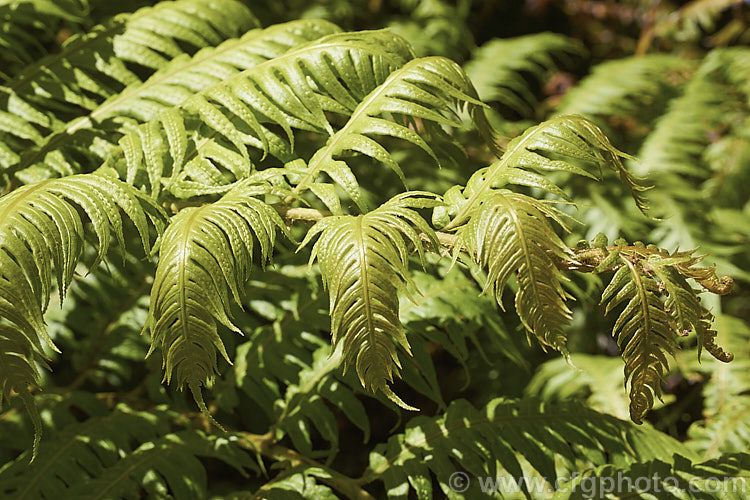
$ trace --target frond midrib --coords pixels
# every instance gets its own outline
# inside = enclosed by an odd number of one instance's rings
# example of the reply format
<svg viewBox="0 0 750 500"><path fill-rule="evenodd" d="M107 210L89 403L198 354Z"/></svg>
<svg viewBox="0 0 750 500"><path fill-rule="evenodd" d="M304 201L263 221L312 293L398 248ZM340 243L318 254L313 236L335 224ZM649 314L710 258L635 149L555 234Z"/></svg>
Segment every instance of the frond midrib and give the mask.
<svg viewBox="0 0 750 500"><path fill-rule="evenodd" d="M355 218L354 231L358 247L361 289L363 298L364 314L366 321L367 329L370 345L375 345L375 335L374 326L372 320L372 313L371 302L369 287L370 284L368 272L368 261L367 248L365 244L363 232L363 221L366 216L360 216Z"/></svg>

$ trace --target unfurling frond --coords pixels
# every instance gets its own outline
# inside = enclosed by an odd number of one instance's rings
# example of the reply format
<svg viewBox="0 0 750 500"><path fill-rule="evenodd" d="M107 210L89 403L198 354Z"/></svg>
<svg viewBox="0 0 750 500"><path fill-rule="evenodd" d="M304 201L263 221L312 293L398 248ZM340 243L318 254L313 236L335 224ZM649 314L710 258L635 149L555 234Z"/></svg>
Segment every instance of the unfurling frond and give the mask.
<svg viewBox="0 0 750 500"><path fill-rule="evenodd" d="M494 39L487 42L473 52L472 57L465 67L467 73L476 86L479 95L484 102L498 102L524 115L532 115L537 100L529 84L529 77L540 83L558 66L558 60L564 64L573 56L584 54L585 50L580 42L562 35L553 33L540 33L508 39Z"/></svg>
<svg viewBox="0 0 750 500"><path fill-rule="evenodd" d="M137 132L125 136L121 142L129 177L143 169L152 172L160 172L164 165L171 165L173 181L179 185L188 178L208 186L226 186L229 182L247 177L251 163L249 151L260 151L273 156L285 163L295 159L293 128L323 133L334 133L325 111L350 114L364 97L413 56L407 41L386 32L370 32L333 34L293 49L280 56L253 67L191 96L183 105L140 127ZM283 130L287 136L285 140L268 130L265 124L271 124ZM165 145L161 149L152 147L154 143ZM141 140L143 135L149 135L148 141ZM159 154L151 154L156 148Z"/></svg>
<svg viewBox="0 0 750 500"><path fill-rule="evenodd" d="M420 232L428 236L435 248L438 247L433 231L414 209L435 206L435 200L415 197L429 193L409 192L393 198L378 208L364 215L332 217L325 218L311 229L302 244L306 244L316 235L321 234L311 253L310 261L319 260L323 281L330 294L331 330L334 351L341 343L344 363L354 362L360 381L365 388L375 391L379 390L402 407L412 410L393 393L387 383L393 381L393 372L400 368L396 343L410 353L409 344L399 317L398 291L407 292L406 285L410 280L408 273L408 260L412 245L422 255L424 250Z"/></svg>
<svg viewBox="0 0 750 500"><path fill-rule="evenodd" d="M270 258L274 245L277 227L285 231L285 227L276 210L253 196L268 193L270 188L265 185L239 185L216 202L199 207L184 208L174 217L160 240L159 262L151 294L151 302L146 326L151 332L151 353L161 345L165 380L169 383L174 376L181 390L186 382L202 412L213 421L207 411L200 392L200 386L211 383L217 370L217 352L229 362L223 343L217 332L217 322L236 332L242 333L232 322L230 308L232 298L239 305L252 267L254 237L259 242L261 262L266 263Z"/></svg>
<svg viewBox="0 0 750 500"><path fill-rule="evenodd" d="M433 213L433 222L438 226L445 226L445 230L454 229L464 222L468 214L490 190L513 184L540 188L563 198L568 198L561 189L537 172L561 171L578 174L598 180L602 177L602 169L609 169L615 172L630 191L639 209L645 213L647 203L641 193L648 188L643 185L643 180L626 171L621 159L629 156L614 147L600 129L592 121L577 115L567 115L551 119L531 128L510 142L501 158L491 165L475 172L464 187L456 186L447 191L445 195L446 207L440 207Z"/></svg>
<svg viewBox="0 0 750 500"><path fill-rule="evenodd" d="M607 303L606 314L622 304L626 304L614 325L613 332L625 362L625 381L630 383L630 413L633 421L640 424L645 413L653 407L654 397L661 397L661 380L668 370L667 355L674 356L677 336L685 336L694 331L697 335L699 344L721 361L728 362L733 357L714 344L716 332L710 329L712 315L701 303L696 290L688 283L686 277L706 281L714 269L708 268L703 269L692 267L702 259L692 256L692 252L676 252L671 254L651 248L635 247L618 247L610 253L617 258L609 261L609 268L619 267L602 295L602 303Z"/></svg>
<svg viewBox="0 0 750 500"><path fill-rule="evenodd" d="M61 300L72 280L84 246L84 214L91 224L98 241L97 254L91 266L97 266L108 250L113 232L120 247L124 247L122 212L134 223L146 252L150 248L148 219L159 224L159 209L152 202L130 186L104 175L90 174L46 181L21 187L0 199L0 326L1 340L5 347L0 358L0 403L14 391L23 396L28 395L28 383L37 384L35 361L44 359L43 342L53 349L57 349L48 335L42 316L49 302L53 268Z"/></svg>
<svg viewBox="0 0 750 500"><path fill-rule="evenodd" d="M458 252L465 248L488 274L484 292L494 293L498 304L502 307L502 293L511 274L516 274L518 289L515 298L516 311L527 330L536 337L543 346L549 346L566 354L566 335L563 329L571 318L571 313L564 302L567 297L559 281L562 275L552 258L566 260L570 258L569 251L566 246L554 231L547 219L551 218L562 225L563 223L553 208L530 197L505 190L499 190L488 194L468 215L470 220L457 231L457 244L453 252Z"/></svg>
<svg viewBox="0 0 750 500"><path fill-rule="evenodd" d="M348 122L330 138L325 146L317 151L309 162L306 175L295 190L300 192L322 172L326 173L344 188L361 210L365 208L356 179L345 161L336 159L346 151L354 151L369 156L391 168L406 183L405 175L396 161L374 136L392 136L415 144L424 150L438 163L437 157L424 138L414 131L415 120L420 119L422 127L447 125L457 127L462 124L457 112L465 106L481 133L491 142L492 133L484 115L481 103L471 82L457 63L441 57L428 57L411 61L388 77L383 83L368 94L353 111ZM384 118L390 116L401 117L402 124Z"/></svg>

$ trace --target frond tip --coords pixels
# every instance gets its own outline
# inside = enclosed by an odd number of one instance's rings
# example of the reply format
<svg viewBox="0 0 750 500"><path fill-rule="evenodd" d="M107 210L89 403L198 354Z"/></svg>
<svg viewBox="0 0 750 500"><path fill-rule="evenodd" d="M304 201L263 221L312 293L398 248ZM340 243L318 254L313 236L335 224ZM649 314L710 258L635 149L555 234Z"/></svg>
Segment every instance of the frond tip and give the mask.
<svg viewBox="0 0 750 500"><path fill-rule="evenodd" d="M437 203L434 199L415 197L429 193L410 192L396 196L380 207L364 215L332 217L325 218L310 230L301 247L305 245L316 235L321 235L311 251L310 263L318 259L324 283L330 294L331 326L334 350L342 343L344 363L354 363L362 386L373 391L380 390L390 399L405 409L415 410L401 401L387 385L401 366L397 354L396 343L411 355L410 347L399 317L398 290L407 293L406 284L410 282L408 274L408 261L411 245L423 256L424 248L419 232L426 234L438 248L434 233L414 208L434 207Z"/></svg>

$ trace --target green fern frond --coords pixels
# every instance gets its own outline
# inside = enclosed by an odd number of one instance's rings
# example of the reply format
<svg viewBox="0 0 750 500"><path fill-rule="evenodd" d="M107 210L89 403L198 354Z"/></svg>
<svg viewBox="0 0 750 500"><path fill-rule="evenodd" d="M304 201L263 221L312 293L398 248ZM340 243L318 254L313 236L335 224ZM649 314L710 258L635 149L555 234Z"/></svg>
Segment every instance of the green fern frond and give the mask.
<svg viewBox="0 0 750 500"><path fill-rule="evenodd" d="M13 77L26 66L37 60L48 53L48 47L52 42L55 29L60 27L62 21L73 23L82 22L86 10L79 0L17 0L12 2L4 2L0 7L0 72L0 82L4 82Z"/></svg>
<svg viewBox="0 0 750 500"><path fill-rule="evenodd" d="M706 148L729 122L737 106L744 105L750 98L750 89L747 82L750 77L750 49L737 47L730 49L717 49L707 55L693 77L685 84L683 94L670 103L668 111L657 121L654 129L644 142L638 155L639 159L633 166L634 171L648 175L669 173L694 176L700 179L705 178L710 172L700 166L702 156ZM737 96L737 89L744 90L743 95Z"/></svg>
<svg viewBox="0 0 750 500"><path fill-rule="evenodd" d="M586 51L580 42L562 35L553 33L540 33L507 39L494 39L487 42L473 52L472 58L465 66L466 72L474 83L481 99L485 102L498 102L518 112L523 116L532 116L537 99L527 79L532 79L540 85L559 66L569 66L571 57L584 55Z"/></svg>
<svg viewBox="0 0 750 500"><path fill-rule="evenodd" d="M650 428L639 428L610 416L599 413L575 403L547 404L531 399L517 401L494 399L483 409L477 410L464 400L454 400L443 417L431 418L419 416L409 422L404 433L390 437L387 444L378 445L370 456L370 467L364 477L368 482L382 480L389 495L408 496L410 487L420 490L420 498L428 499L454 495L449 479L456 471L464 471L474 478L505 478L518 481L535 473L551 485L559 478L587 467L608 463L625 465L638 461L653 459L670 460L675 452L692 458L691 453L680 442ZM463 494L465 498L485 498L478 481L472 480ZM433 475L443 492L432 492Z"/></svg>
<svg viewBox="0 0 750 500"><path fill-rule="evenodd" d="M629 419L628 400L627 394L622 389L622 361L615 357L574 353L569 359L557 358L544 362L538 369L524 390L525 395L538 398L551 403L555 403L572 400L578 400L595 410L622 419ZM671 402L665 397L665 403Z"/></svg>
<svg viewBox="0 0 750 500"><path fill-rule="evenodd" d="M638 117L644 112L652 113L675 95L677 87L696 66L695 62L680 56L665 54L649 54L609 61L596 65L591 73L565 94L557 110L561 115L578 114L594 117Z"/></svg>
<svg viewBox="0 0 750 500"><path fill-rule="evenodd" d="M325 111L349 114L366 95L386 79L388 75L413 57L408 42L386 32L370 32L333 34L296 48L193 95L178 109L161 115L160 119L142 126L139 133L150 134L153 138L143 144L138 134L129 134L121 140L128 171L133 174L143 168L154 169L149 163L149 155L153 156L153 140L169 146L169 151L161 152L168 158L157 161L158 165L172 164L172 179L180 183L192 175L193 181L215 186L228 183L221 175L227 173L238 180L246 176L252 163L248 149L270 154L285 163L297 158L292 154L294 143L293 128L321 133L334 133ZM286 134L288 142L268 130L264 124L279 126Z"/></svg>
<svg viewBox="0 0 750 500"><path fill-rule="evenodd" d="M466 221L469 212L475 208L489 191L510 184L521 185L543 189L563 198L568 198L564 192L549 180L535 172L560 171L578 174L598 180L602 177L602 168L608 168L618 174L622 182L630 191L639 209L645 213L647 203L641 193L648 188L643 185L643 180L630 173L623 165L621 159L629 156L614 147L598 127L588 119L575 115L556 117L531 128L510 142L501 158L491 165L475 172L464 187L456 186L447 191L444 198L448 207L439 207L433 214L433 224L444 227L444 231L454 229Z"/></svg>
<svg viewBox="0 0 750 500"><path fill-rule="evenodd" d="M504 190L490 192L468 215L469 219L457 232L457 244L454 248L455 254L465 249L488 274L484 291L494 295L498 304L503 308L502 295L507 282L512 274L516 275L518 290L515 297L516 310L525 328L538 339L542 346L550 346L566 355L564 326L571 320L571 313L564 301L569 297L560 284L562 274L556 266L553 258L567 260L572 257L567 247L556 234L546 218L551 218L565 227L558 214L553 208L530 197Z"/></svg>
<svg viewBox="0 0 750 500"><path fill-rule="evenodd" d="M677 336L685 336L695 330L700 346L704 346L718 359L725 362L731 361L732 355L725 352L713 343L715 332L710 330L711 314L701 303L696 291L685 278L698 276L701 280L709 273L713 274L713 268L700 269L692 267L701 259L692 256L692 252L676 252L670 255L648 251L642 247L622 247L612 253L620 262L610 259L611 263L602 267L621 265L602 295L602 303L607 303L605 315L627 300L627 306L620 314L612 330L625 362L625 380L631 384L630 399L631 418L639 424L644 414L653 407L654 396L661 398L661 380L668 370L667 354L674 356Z"/></svg>
<svg viewBox="0 0 750 500"><path fill-rule="evenodd" d="M745 0L691 0L677 10L667 9L664 16L652 29L657 36L664 36L683 42L690 40L696 40L706 33L714 31L717 19L728 9L739 6Z"/></svg>
<svg viewBox="0 0 750 500"><path fill-rule="evenodd" d="M168 489L173 498L187 500L206 497L209 476L199 458L210 458L219 460L227 467L231 467L241 474L246 474L245 469L255 470L257 467L252 459L237 443L239 437L210 436L196 430L188 430L168 434L154 441L146 442L112 466L107 468L97 477L89 481L75 483L69 492L71 498L89 498L96 500L108 498L127 499L139 495L145 489L152 497Z"/></svg>
<svg viewBox="0 0 750 500"><path fill-rule="evenodd" d="M159 410L136 412L123 405L106 417L93 417L82 423L66 427L53 441L42 443L37 460L30 467L23 455L0 472L0 492L4 498L25 499L82 498L131 498L143 489L152 494L169 489L172 498L192 499L205 497L206 488L206 470L196 457L209 457L219 460L243 473L245 469L258 470L250 456L239 447L237 436L207 436L197 430L187 430L171 433L169 420L176 416Z"/></svg>
<svg viewBox="0 0 750 500"><path fill-rule="evenodd" d="M324 172L342 186L362 211L367 211L357 182L345 160L339 159L345 151L353 151L366 155L387 166L396 173L405 185L406 179L401 168L381 143L372 135L396 137L412 143L423 149L439 164L439 160L427 142L414 130L416 120L421 120L421 126L427 128L431 125L459 127L462 123L456 112L465 106L481 133L491 142L492 133L484 115L481 103L471 82L461 68L453 61L438 56L413 60L394 72L380 85L369 93L352 112L349 121L330 138L325 146L317 151L309 161L305 175L295 188L298 193L309 187L309 183L316 179L319 173ZM383 118L394 115L402 124Z"/></svg>
<svg viewBox="0 0 750 500"><path fill-rule="evenodd" d="M416 196L433 196L428 193L408 192L394 198L365 215L329 217L322 220L311 228L301 246L305 245L316 235L321 234L311 252L310 263L319 260L323 281L330 294L331 331L334 350L341 344L344 363L354 362L362 386L371 391L379 390L401 407L412 409L393 393L387 383L393 381L393 374L400 366L395 343L410 353L409 344L399 317L398 291L406 292L406 285L409 281L408 270L409 246L413 245L423 259L424 248L419 232L427 235L434 247L438 247L434 232L414 209L434 206L437 201Z"/></svg>
<svg viewBox="0 0 750 500"><path fill-rule="evenodd" d="M30 372L36 373L35 361L37 357L45 358L43 344L57 350L48 334L42 316L49 302L53 266L61 301L71 282L84 245L84 230L82 212L90 222L97 239L97 253L90 267L95 267L105 255L110 245L112 232L120 248L124 247L122 211L135 225L145 252L149 251L149 218L159 229L162 211L150 200L131 187L102 173L68 177L20 187L0 199L0 318L3 322L4 340L10 343L8 353L18 353L12 362L4 356L0 379L3 387L2 396L5 397L12 386L20 395L28 394L28 388L17 385L22 382L36 382L36 377L29 379ZM18 371L15 367L23 359L28 367ZM32 349L36 355L28 354Z"/></svg>
<svg viewBox="0 0 750 500"><path fill-rule="evenodd" d="M692 460L679 455L669 458L650 460L640 460L626 468L615 465L607 465L584 471L560 482L554 498L558 500L580 499L582 491L588 497L608 496L613 489L618 497L663 498L680 498L691 499L720 498L730 500L743 500L747 495L747 478L750 472L750 455L746 453L727 453L715 459L702 462L696 458Z"/></svg>
<svg viewBox="0 0 750 500"><path fill-rule="evenodd" d="M94 109L105 100L119 93L123 86L140 83L139 75L145 67L153 71L187 50L195 51L208 45L215 45L257 26L257 21L242 4L234 0L219 0L218 6L209 5L203 0L180 0L173 2L161 2L157 6L144 8L131 15L121 15L85 34L73 36L68 40L59 54L51 55L30 66L0 89L0 104L4 110L0 114L0 149L5 153L0 156L0 166L15 171L22 152L30 146L42 144L44 135L63 129L67 121ZM52 158L49 162L65 162L60 158Z"/></svg>
<svg viewBox="0 0 750 500"><path fill-rule="evenodd" d="M230 363L223 343L217 332L217 322L240 334L240 330L232 323L230 307L232 298L239 306L252 266L254 238L258 241L262 265L269 261L274 246L277 227L286 233L285 225L275 209L254 197L273 192L269 186L248 184L236 187L216 202L199 207L189 207L182 210L174 217L160 240L159 261L151 293L151 303L145 327L151 330L151 353L161 345L165 380L168 384L175 377L179 390L187 384L202 412L218 426L206 409L199 388L211 383L217 370L217 352Z"/></svg>
<svg viewBox="0 0 750 500"><path fill-rule="evenodd" d="M735 396L719 413L711 416L704 421L695 422L689 429L689 446L706 459L716 458L722 454L742 452L750 448L750 396Z"/></svg>
<svg viewBox="0 0 750 500"><path fill-rule="evenodd" d="M66 427L53 439L42 443L35 461L29 466L27 452L0 472L0 492L4 497L17 499L60 498L62 492L84 477L96 477L107 467L113 466L123 455L134 451L133 442L149 442L168 432L169 426L164 412L134 412L125 407L106 416L91 418L84 422Z"/></svg>
<svg viewBox="0 0 750 500"><path fill-rule="evenodd" d="M192 95L233 76L244 70L272 59L295 47L340 30L334 25L325 21L309 20L300 20L273 26L263 30L251 30L239 38L229 40L216 47L204 48L191 57L187 54L179 55L141 84L137 82L131 84L120 93L101 103L87 115L69 121L61 130L49 135L23 155L13 170L23 170L41 163L49 170L62 173L66 170L75 171L90 169L92 165L75 165L77 153L82 149L95 147L93 152L99 161L93 166L98 166L107 152L106 144L116 145L122 135L144 122L158 118L159 114L183 103ZM63 160L67 165L63 169L59 163ZM66 154L61 158L58 151Z"/></svg>

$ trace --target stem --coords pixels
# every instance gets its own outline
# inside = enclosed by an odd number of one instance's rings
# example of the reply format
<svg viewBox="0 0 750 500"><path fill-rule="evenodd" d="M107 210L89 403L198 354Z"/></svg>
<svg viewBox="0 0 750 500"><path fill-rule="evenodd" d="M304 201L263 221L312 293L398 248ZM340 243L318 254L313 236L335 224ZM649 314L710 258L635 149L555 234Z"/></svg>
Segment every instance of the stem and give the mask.
<svg viewBox="0 0 750 500"><path fill-rule="evenodd" d="M604 248L570 248L571 258L563 259L554 254L550 255L558 269L565 271L574 271L586 273L591 272L613 251L631 251L642 255L647 254L665 254L665 251L637 246L608 246ZM328 211L309 208L293 208L283 204L278 204L273 206L288 223L299 222L305 223L316 222L331 215ZM690 273L688 268L678 265L682 273L694 280L709 291L718 295L725 295L732 291L733 285L733 279L728 276L718 277L712 273L706 276L695 276ZM438 231L434 232L441 246L436 249L431 247L430 239L427 234L421 233L420 237L432 251L441 255L445 255L457 244L457 236L453 233ZM619 266L611 268L612 272Z"/></svg>

